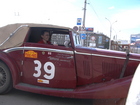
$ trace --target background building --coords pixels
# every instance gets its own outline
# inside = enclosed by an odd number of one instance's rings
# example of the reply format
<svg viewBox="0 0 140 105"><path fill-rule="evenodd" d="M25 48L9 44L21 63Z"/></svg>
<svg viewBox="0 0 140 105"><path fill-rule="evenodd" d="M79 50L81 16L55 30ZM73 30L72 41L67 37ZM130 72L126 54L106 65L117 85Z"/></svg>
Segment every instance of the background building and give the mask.
<svg viewBox="0 0 140 105"><path fill-rule="evenodd" d="M105 49L109 49L109 42L110 38L107 36L101 33L85 32L87 33L85 33L86 35L84 41L84 45L82 46L91 47L100 48Z"/></svg>
<svg viewBox="0 0 140 105"><path fill-rule="evenodd" d="M140 34L131 34L130 39L130 43L134 43L138 40L140 40Z"/></svg>

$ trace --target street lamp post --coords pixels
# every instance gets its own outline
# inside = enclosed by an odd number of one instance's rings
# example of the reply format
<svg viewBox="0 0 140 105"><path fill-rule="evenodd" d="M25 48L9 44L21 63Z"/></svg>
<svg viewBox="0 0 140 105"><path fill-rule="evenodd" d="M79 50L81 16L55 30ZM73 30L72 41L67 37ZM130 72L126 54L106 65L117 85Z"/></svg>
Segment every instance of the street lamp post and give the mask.
<svg viewBox="0 0 140 105"><path fill-rule="evenodd" d="M112 23L110 21L108 18L104 18L109 21L110 25L110 38L109 45L109 49L111 49L111 39L112 29L112 25L116 22L118 21L116 21Z"/></svg>

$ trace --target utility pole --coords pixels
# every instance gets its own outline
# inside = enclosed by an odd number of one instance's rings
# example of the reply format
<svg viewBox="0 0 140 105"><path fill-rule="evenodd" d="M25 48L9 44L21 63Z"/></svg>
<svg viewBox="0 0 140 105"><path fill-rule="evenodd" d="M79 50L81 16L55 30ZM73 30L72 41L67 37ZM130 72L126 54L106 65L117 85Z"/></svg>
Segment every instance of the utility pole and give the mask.
<svg viewBox="0 0 140 105"><path fill-rule="evenodd" d="M81 34L82 34L82 39L81 40L82 46L84 46L84 42L85 38L84 37L86 36L85 27L85 22L86 12L86 8L87 0L85 0L84 5L83 11L84 10L83 23Z"/></svg>
<svg viewBox="0 0 140 105"><path fill-rule="evenodd" d="M84 10L83 23L83 28L85 28L85 22L86 12L86 8L87 0L85 0L84 5L84 9L82 10Z"/></svg>

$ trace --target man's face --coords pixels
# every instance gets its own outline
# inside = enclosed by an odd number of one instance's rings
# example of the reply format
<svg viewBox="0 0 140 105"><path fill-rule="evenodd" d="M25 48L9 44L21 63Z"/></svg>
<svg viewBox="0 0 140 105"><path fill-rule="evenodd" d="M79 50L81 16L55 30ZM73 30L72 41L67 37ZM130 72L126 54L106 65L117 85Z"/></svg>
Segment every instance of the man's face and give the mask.
<svg viewBox="0 0 140 105"><path fill-rule="evenodd" d="M50 36L49 37L49 32L46 32L42 35L40 36L46 41L48 41Z"/></svg>

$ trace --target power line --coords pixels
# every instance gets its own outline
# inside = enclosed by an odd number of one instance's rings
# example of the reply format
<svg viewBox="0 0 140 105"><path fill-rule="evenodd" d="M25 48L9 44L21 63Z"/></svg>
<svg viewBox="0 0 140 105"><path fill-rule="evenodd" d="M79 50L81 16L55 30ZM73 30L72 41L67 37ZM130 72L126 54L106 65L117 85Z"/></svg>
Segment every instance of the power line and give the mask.
<svg viewBox="0 0 140 105"><path fill-rule="evenodd" d="M89 0L89 4L96 15L99 20L100 20L99 16L98 15L90 1L91 0Z"/></svg>
<svg viewBox="0 0 140 105"><path fill-rule="evenodd" d="M89 4L91 8L94 12L99 21L102 25L105 29L106 28L102 22L100 18L94 8L90 0L89 0Z"/></svg>

